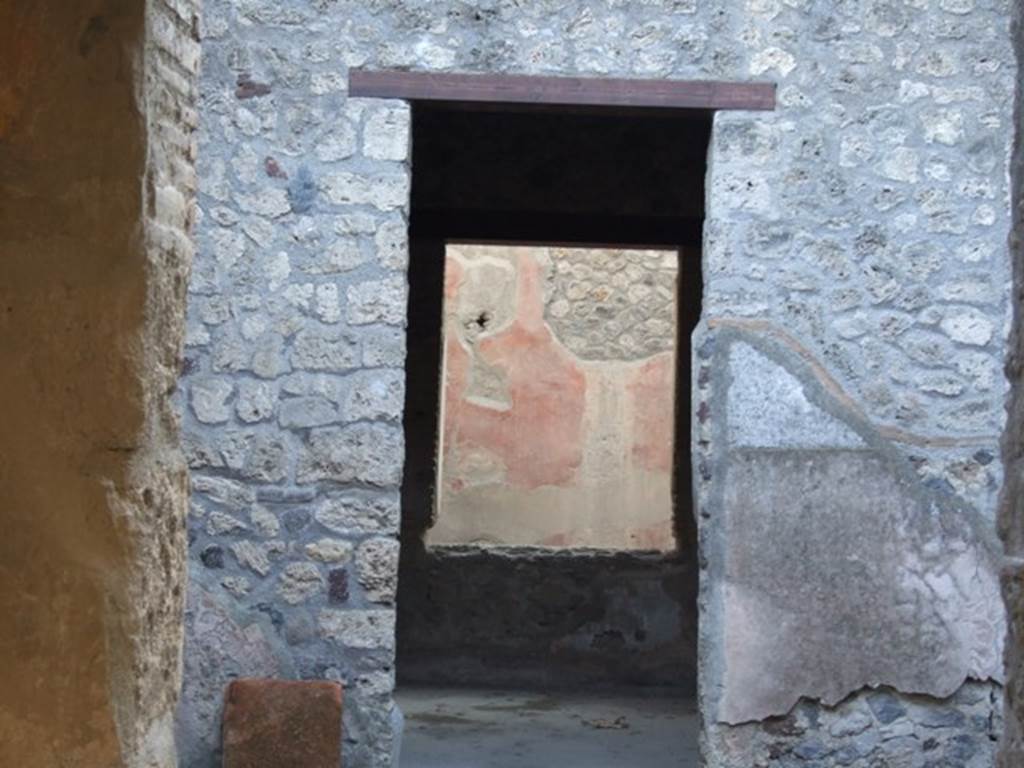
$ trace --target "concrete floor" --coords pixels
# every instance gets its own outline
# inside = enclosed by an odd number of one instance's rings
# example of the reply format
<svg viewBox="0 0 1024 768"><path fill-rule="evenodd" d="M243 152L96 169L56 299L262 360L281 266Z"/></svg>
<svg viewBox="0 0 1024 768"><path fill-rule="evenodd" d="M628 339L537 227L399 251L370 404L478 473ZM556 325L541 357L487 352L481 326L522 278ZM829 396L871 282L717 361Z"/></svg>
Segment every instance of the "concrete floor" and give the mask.
<svg viewBox="0 0 1024 768"><path fill-rule="evenodd" d="M492 691L468 689L406 687L398 690L397 698L406 720L399 768L624 768L696 768L698 724L694 701L641 690L598 693Z"/></svg>

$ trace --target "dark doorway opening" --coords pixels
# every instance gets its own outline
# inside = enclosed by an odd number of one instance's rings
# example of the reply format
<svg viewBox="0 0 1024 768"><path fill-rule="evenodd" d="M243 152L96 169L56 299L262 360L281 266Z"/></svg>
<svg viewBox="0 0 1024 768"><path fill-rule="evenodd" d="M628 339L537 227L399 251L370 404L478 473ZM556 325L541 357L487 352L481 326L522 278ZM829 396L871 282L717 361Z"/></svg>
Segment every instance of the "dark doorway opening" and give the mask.
<svg viewBox="0 0 1024 768"><path fill-rule="evenodd" d="M402 548L398 595L397 677L407 720L403 765L410 768L433 766L430 756L410 755L409 741L421 726L436 734L443 715L422 691L457 686L472 690L503 689L510 703L524 691L543 695L555 718L569 706L580 712L610 691L639 690L646 699L660 693L675 703L695 697L697 658L697 547L692 505L690 457L690 335L699 317L702 288L700 252L710 112L671 110L620 111L415 103L414 107L407 378L405 413L406 461L402 497ZM663 417L674 421L672 488L674 547L668 550L484 546L427 546L426 535L437 519L438 449L446 247L450 243L503 243L630 248L669 248L678 253L675 355L675 409ZM640 765L680 765L679 750L696 752L696 744L679 744L686 727L672 730L676 751ZM583 740L618 730L596 716L590 732L580 724ZM535 751L508 758L508 765L540 764ZM633 733L656 726L637 710ZM407 704L403 691L416 691ZM486 698L472 699L486 709Z"/></svg>

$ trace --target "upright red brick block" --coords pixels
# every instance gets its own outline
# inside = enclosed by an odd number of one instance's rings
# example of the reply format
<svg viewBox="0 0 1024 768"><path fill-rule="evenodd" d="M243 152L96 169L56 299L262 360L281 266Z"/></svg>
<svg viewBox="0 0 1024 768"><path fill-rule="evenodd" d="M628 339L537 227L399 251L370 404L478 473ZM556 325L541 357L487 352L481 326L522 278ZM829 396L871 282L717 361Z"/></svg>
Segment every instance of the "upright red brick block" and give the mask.
<svg viewBox="0 0 1024 768"><path fill-rule="evenodd" d="M223 768L340 768L342 732L342 690L340 684L323 681L289 681L262 679L239 679L228 686L222 726L223 748Z"/></svg>

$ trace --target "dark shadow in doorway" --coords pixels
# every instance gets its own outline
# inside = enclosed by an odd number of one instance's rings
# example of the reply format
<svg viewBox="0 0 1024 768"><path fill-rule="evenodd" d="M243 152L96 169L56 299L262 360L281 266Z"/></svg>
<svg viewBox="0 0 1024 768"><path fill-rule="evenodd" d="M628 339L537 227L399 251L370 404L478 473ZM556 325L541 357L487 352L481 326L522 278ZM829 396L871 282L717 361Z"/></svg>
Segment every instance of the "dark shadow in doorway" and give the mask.
<svg viewBox="0 0 1024 768"><path fill-rule="evenodd" d="M660 111L615 113L588 110L544 111L416 105L413 114L413 182L410 230L410 297L405 417L406 465L402 496L402 553L398 598L398 683L535 687L634 685L672 686L685 696L694 694L696 677L697 599L696 531L691 504L690 441L690 333L701 313L700 245L710 116L705 113ZM433 520L439 404L444 250L446 241L545 243L675 247L680 252L674 502L677 549L671 553L424 547L423 537ZM634 597L628 610L609 611L611 594L624 591ZM663 642L665 623L677 628L671 642ZM585 627L601 627L581 639Z"/></svg>

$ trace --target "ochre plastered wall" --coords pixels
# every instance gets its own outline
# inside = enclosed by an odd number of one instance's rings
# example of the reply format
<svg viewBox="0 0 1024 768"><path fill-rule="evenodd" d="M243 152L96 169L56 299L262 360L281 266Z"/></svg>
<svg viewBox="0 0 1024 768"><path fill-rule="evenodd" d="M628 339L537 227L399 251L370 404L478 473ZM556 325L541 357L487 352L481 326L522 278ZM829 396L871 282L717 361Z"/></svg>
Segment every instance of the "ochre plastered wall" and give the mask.
<svg viewBox="0 0 1024 768"><path fill-rule="evenodd" d="M677 253L670 251L478 245L452 245L447 250L442 455L440 463L437 520L426 536L431 544L490 544L668 550L673 548L672 473Z"/></svg>
<svg viewBox="0 0 1024 768"><path fill-rule="evenodd" d="M193 86L199 51L193 36L195 4L189 0L85 0L73 3L17 1L0 6L0 294L0 518L3 534L0 538L0 653L7 662L0 691L0 766L175 766L171 722L179 681L186 472L178 450L176 420L169 404L180 356L185 288L191 255Z"/></svg>

